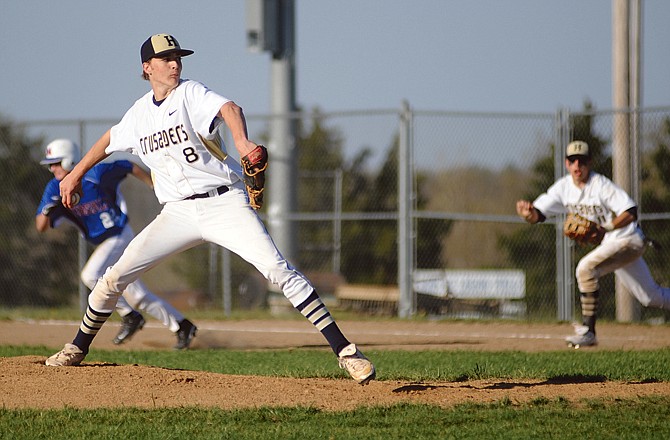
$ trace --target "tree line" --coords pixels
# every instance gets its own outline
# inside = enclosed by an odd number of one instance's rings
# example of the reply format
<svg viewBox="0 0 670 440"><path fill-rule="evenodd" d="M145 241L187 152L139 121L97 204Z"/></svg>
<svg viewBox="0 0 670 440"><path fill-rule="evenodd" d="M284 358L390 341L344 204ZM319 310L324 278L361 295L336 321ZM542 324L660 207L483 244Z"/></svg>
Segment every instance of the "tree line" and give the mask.
<svg viewBox="0 0 670 440"><path fill-rule="evenodd" d="M77 251L77 231L71 228L59 229L45 237L37 235L34 226L35 210L44 187L52 175L38 163L45 140L39 137L31 138L20 126L5 118L0 118L0 169L6 181L0 189L3 202L0 210L0 304L6 306L53 306L72 303L78 284ZM353 158L345 159L343 149L345 138L315 109L305 122L298 121L298 171L311 177L298 179L298 212L333 212L336 204L332 172L338 169L342 176L341 203L343 212L374 213L395 213L398 205L397 177L398 137L394 136L385 148L385 161L374 171L369 165L374 147L363 147ZM393 220L342 221L339 267L341 276L349 283L392 284L397 283L397 222ZM498 235L497 247L509 267L524 269L527 275L527 284L535 287L528 292L528 308L541 307L555 311L555 256L553 235L544 227L523 226ZM670 202L670 120L665 120L658 132L649 135L654 141L654 148L642 156L641 201L643 212L667 212ZM295 265L301 270L329 272L332 268L334 226L332 221L309 221L301 224L298 230L299 252ZM450 264L445 245L455 223L450 221L419 218L415 224L415 263L418 268L445 268ZM591 105L587 102L584 112L572 117L573 138L587 141L593 152L595 170L611 178L612 158L605 152L609 141L595 134ZM553 144L548 146L546 155L535 160L526 184L527 192L517 198L533 199L554 182ZM196 289L202 289L207 279L207 249L195 249L173 266ZM428 209L441 188L435 186L440 180L435 171L418 171L414 179L417 210ZM670 243L670 229L665 221L654 221L644 225L645 232L661 243ZM511 172L528 173L521 170L505 170L498 175L494 172L472 169L473 173L486 172L486 179L505 181ZM254 270L236 261L234 287ZM662 258L647 258L654 274L664 271ZM605 314L613 309L613 295L603 295ZM575 248L576 260L589 249ZM613 292L613 281L610 281L603 288Z"/></svg>

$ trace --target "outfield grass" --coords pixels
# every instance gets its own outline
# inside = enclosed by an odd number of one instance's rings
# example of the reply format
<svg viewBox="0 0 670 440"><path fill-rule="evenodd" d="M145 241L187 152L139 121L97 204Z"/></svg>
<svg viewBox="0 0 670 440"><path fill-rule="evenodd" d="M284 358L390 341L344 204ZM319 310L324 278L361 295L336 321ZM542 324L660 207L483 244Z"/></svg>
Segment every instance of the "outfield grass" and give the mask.
<svg viewBox="0 0 670 440"><path fill-rule="evenodd" d="M389 407L363 408L346 412L327 412L312 408L268 408L237 410L206 409L193 407L169 409L59 410L0 410L0 438L17 439L61 438L101 439L112 438L135 439L319 439L474 438L528 439L535 438L572 439L576 438L631 439L670 438L670 395L652 398L593 400L576 405L560 398L555 400L539 399L523 404L514 403L506 399L487 405L460 404L450 408L406 404ZM378 380L451 381L494 378L587 381L670 381L670 349L649 351L566 351L530 353L512 352L432 351L368 351L379 366ZM151 351L92 350L86 360L128 364L138 364L232 374L247 374L294 377L342 377L331 353L324 350L288 350L238 351L231 350ZM51 355L53 350L45 347L5 347L0 347L0 356Z"/></svg>
<svg viewBox="0 0 670 440"><path fill-rule="evenodd" d="M151 410L129 409L101 410L0 410L0 437L10 439L180 439L401 439L572 439L587 438L610 439L661 439L670 437L670 397L589 402L584 408L575 408L561 400L551 401L540 400L521 405L513 405L508 400L486 405L463 404L447 409L424 405L400 405L384 408L365 408L350 412L325 412L310 408L267 408L227 411L215 409L186 408Z"/></svg>

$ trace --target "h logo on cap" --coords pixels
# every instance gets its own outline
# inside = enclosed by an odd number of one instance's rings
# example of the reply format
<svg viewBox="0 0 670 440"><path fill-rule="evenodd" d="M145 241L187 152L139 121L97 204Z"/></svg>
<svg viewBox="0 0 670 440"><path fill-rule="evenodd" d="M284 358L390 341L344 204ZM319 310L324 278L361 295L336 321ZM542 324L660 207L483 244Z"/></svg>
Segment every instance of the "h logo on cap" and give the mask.
<svg viewBox="0 0 670 440"><path fill-rule="evenodd" d="M164 35L164 37L168 46L173 47L177 46L178 45L175 39L170 35Z"/></svg>
<svg viewBox="0 0 670 440"><path fill-rule="evenodd" d="M590 156L589 146L586 142L582 141L574 141L569 143L566 149L566 156L572 156L577 155L586 156Z"/></svg>

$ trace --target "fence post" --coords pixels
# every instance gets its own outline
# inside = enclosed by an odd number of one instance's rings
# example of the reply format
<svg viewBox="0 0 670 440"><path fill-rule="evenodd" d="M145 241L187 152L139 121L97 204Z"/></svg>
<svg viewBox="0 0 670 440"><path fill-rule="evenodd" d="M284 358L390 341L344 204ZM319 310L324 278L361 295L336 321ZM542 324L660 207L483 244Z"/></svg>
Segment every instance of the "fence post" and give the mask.
<svg viewBox="0 0 670 440"><path fill-rule="evenodd" d="M333 252L332 269L333 273L341 274L342 228L343 191L343 172L342 168L338 168L334 174L334 212L335 214L333 220Z"/></svg>
<svg viewBox="0 0 670 440"><path fill-rule="evenodd" d="M229 250L221 246L221 277L222 297L222 301L224 316L230 317L232 310L232 277L231 258L231 254Z"/></svg>
<svg viewBox="0 0 670 440"><path fill-rule="evenodd" d="M86 238L79 234L78 237L78 272L80 275L88 259L88 248ZM79 304L81 313L85 313L88 307L88 301L89 289L82 281L80 276L78 289L79 293ZM80 158L86 153L84 146L85 138L85 121L79 120L78 124L79 128L79 138Z"/></svg>
<svg viewBox="0 0 670 440"><path fill-rule="evenodd" d="M216 298L217 286L218 258L218 245L209 242L208 249L208 285L207 294L208 300L213 304Z"/></svg>
<svg viewBox="0 0 670 440"><path fill-rule="evenodd" d="M406 318L416 314L416 303L413 292L411 279L412 271L412 236L411 232L412 220L412 187L411 183L412 169L411 153L412 123L412 114L408 101L403 101L400 117L398 158L398 267L398 285L399 291L398 314L400 318Z"/></svg>
<svg viewBox="0 0 670 440"><path fill-rule="evenodd" d="M572 257L572 249L570 241L564 235L562 230L563 216L557 218L555 230L556 242L556 272L557 294L557 317L559 321L569 321L573 320L574 310L574 278L572 271L573 264ZM570 117L569 110L563 109L557 112L556 119L556 139L554 151L554 170L555 180L562 177L566 173L564 162L565 148L571 137Z"/></svg>

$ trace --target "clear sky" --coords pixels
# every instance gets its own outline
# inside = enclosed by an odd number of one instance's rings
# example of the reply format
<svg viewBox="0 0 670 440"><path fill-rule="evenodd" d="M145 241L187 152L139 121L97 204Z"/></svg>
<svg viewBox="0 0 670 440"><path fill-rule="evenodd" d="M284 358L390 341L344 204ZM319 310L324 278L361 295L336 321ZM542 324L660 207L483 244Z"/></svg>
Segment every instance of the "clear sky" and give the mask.
<svg viewBox="0 0 670 440"><path fill-rule="evenodd" d="M298 105L308 109L318 106L324 111L398 108L404 98L417 110L553 112L562 107L578 110L588 98L600 109L611 108L612 0L296 0L296 81ZM184 77L198 80L241 105L247 114L262 114L270 111L270 54L249 52L246 47L245 0L198 1L157 0L77 1L4 0L0 17L0 31L3 51L0 72L0 113L15 120L35 120L59 118L120 118L134 100L148 90L148 84L140 79L139 45L153 33L172 33L183 46L197 52L184 60ZM643 0L643 106L670 106L670 0Z"/></svg>

